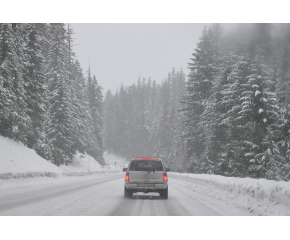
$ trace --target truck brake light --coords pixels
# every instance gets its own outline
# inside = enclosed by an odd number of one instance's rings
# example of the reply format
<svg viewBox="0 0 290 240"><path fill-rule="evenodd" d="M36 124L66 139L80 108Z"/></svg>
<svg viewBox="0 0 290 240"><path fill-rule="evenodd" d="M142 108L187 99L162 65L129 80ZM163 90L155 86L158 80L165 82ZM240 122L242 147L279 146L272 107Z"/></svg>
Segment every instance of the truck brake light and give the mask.
<svg viewBox="0 0 290 240"><path fill-rule="evenodd" d="M167 173L164 173L163 178L164 183L165 182L168 181Z"/></svg>
<svg viewBox="0 0 290 240"><path fill-rule="evenodd" d="M125 180L125 181L129 181L129 173L126 173Z"/></svg>

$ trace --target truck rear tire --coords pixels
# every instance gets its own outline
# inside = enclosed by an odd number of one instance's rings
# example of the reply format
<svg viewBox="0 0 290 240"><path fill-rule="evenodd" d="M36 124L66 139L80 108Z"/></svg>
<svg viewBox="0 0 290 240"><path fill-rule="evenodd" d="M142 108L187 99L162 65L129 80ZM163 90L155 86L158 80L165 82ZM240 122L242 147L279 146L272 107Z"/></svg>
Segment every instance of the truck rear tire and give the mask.
<svg viewBox="0 0 290 240"><path fill-rule="evenodd" d="M126 189L126 186L124 189L124 198L132 198L133 197L133 193L129 190Z"/></svg>
<svg viewBox="0 0 290 240"><path fill-rule="evenodd" d="M167 188L161 191L160 194L161 199L168 199L168 185Z"/></svg>

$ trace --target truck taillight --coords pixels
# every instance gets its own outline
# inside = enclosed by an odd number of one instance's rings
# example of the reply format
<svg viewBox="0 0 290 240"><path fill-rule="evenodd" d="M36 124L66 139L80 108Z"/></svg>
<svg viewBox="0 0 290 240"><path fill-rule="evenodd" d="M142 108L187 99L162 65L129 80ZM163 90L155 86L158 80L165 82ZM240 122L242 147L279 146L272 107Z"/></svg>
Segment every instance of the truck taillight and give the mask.
<svg viewBox="0 0 290 240"><path fill-rule="evenodd" d="M164 183L165 182L168 181L167 173L164 173L163 178Z"/></svg>
<svg viewBox="0 0 290 240"><path fill-rule="evenodd" d="M129 173L126 173L125 180L125 181L129 181Z"/></svg>

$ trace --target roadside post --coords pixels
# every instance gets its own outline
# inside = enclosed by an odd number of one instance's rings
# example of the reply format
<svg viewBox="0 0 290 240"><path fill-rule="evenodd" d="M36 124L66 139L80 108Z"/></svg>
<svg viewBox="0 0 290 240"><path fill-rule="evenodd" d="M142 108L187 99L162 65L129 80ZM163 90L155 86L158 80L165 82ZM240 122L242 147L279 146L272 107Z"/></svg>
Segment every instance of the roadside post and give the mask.
<svg viewBox="0 0 290 240"><path fill-rule="evenodd" d="M186 162L185 169L185 173L187 173L187 151L186 153Z"/></svg>

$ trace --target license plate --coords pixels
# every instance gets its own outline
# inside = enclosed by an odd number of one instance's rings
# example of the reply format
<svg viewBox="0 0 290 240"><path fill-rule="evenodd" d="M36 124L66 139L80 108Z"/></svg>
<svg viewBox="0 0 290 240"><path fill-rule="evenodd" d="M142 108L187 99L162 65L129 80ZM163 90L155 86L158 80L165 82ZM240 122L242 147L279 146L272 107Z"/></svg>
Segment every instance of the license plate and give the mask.
<svg viewBox="0 0 290 240"><path fill-rule="evenodd" d="M137 187L153 187L153 184L137 184Z"/></svg>

